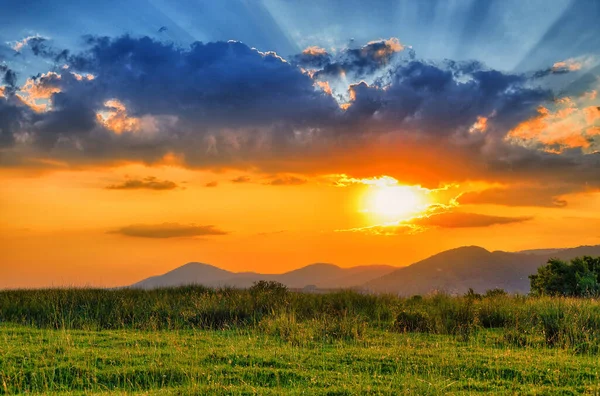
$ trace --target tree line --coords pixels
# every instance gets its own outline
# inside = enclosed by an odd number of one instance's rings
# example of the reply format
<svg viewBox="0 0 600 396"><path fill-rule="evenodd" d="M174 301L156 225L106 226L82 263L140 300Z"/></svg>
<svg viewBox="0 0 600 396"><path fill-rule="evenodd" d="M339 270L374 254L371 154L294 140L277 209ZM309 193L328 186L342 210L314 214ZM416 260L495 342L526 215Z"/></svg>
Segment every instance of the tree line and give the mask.
<svg viewBox="0 0 600 396"><path fill-rule="evenodd" d="M568 262L557 259L550 259L547 264L539 268L537 273L529 276L532 295L541 296L541 295L552 296L581 297L600 297L600 257L593 257L585 256L583 257L578 257Z"/></svg>

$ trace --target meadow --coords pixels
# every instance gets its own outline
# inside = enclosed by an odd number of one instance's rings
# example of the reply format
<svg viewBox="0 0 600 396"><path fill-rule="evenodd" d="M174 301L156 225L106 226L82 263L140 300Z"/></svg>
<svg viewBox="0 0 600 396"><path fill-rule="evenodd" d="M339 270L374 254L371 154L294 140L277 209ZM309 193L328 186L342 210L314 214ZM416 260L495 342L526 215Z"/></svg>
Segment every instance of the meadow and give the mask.
<svg viewBox="0 0 600 396"><path fill-rule="evenodd" d="M144 291L129 289L112 290L86 289L18 290L0 292L0 394L37 393L89 394L94 393L193 394L467 394L476 392L506 394L600 394L600 302L591 299L509 296L499 291L455 297L442 294L409 298L344 291L322 294L296 293L274 284L260 284L248 290L185 287Z"/></svg>

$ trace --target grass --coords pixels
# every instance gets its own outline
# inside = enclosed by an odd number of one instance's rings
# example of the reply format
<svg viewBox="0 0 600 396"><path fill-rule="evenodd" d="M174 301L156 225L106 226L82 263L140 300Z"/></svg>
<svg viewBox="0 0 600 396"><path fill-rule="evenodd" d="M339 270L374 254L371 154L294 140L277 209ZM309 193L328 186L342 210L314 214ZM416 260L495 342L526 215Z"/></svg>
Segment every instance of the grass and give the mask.
<svg viewBox="0 0 600 396"><path fill-rule="evenodd" d="M487 394L600 394L600 305L597 301L580 299L512 297L499 294L487 296L451 297L443 295L405 299L391 296L369 296L347 291L323 295L293 293L270 287L251 290L211 290L199 287L149 291L129 290L40 290L0 292L0 394L37 393L89 394L94 393L193 394L467 394L479 392Z"/></svg>
<svg viewBox="0 0 600 396"><path fill-rule="evenodd" d="M4 325L0 329L1 369L0 379L4 393L35 392L43 393L60 392L77 394L95 392L141 392L159 394L163 392L241 394L326 394L333 395L356 394L434 394L482 392L523 394L600 392L600 370L597 357L574 355L563 349L515 348L506 345L497 331L487 330L465 343L447 335L415 334L400 334L382 331L370 331L362 341L343 340L331 343L318 340L298 346L255 330L138 332L130 330L93 331L71 330L48 330Z"/></svg>

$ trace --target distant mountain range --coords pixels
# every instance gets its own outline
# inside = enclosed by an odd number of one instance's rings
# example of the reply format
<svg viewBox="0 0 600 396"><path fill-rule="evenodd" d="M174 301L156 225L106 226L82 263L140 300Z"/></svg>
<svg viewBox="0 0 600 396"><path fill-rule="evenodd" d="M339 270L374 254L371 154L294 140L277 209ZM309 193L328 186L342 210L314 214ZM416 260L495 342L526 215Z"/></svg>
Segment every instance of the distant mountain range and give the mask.
<svg viewBox="0 0 600 396"><path fill-rule="evenodd" d="M563 249L542 249L517 252L490 251L473 245L445 251L408 266L400 268L386 265L372 265L344 268L332 264L320 263L314 264L281 274L263 274L252 272L230 272L208 264L194 262L186 264L162 275L151 277L134 284L130 287L147 289L195 284L211 287L227 286L241 288L249 287L255 282L261 280L277 281L293 289L311 288L324 289L354 288L377 293L392 293L406 296L429 293L433 291L443 291L453 294L463 294L470 288L480 293L490 289L500 288L512 293L527 293L529 289L529 275L534 273L551 258L567 260L583 255L600 256L600 245Z"/></svg>
<svg viewBox="0 0 600 396"><path fill-rule="evenodd" d="M277 281L291 288L303 288L310 286L321 289L351 288L360 286L366 282L387 275L398 268L386 265L373 265L342 268L332 264L320 263L313 264L281 274L263 274L252 272L230 272L208 264L193 262L184 265L162 275L148 278L133 285L130 287L149 289L149 288L166 287L196 284L212 287L231 286L229 287L245 288L260 280Z"/></svg>

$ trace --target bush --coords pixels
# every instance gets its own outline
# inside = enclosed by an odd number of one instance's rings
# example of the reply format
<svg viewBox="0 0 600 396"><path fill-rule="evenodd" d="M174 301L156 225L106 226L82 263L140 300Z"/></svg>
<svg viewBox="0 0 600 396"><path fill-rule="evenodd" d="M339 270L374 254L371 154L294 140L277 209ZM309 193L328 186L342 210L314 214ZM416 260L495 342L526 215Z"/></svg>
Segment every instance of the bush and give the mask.
<svg viewBox="0 0 600 396"><path fill-rule="evenodd" d="M393 326L396 331L405 332L428 332L431 330L431 326L429 317L425 313L416 311L403 311L399 313Z"/></svg>
<svg viewBox="0 0 600 396"><path fill-rule="evenodd" d="M550 259L545 266L538 268L537 274L529 275L531 286L531 294L536 295L588 297L600 296L600 257L593 258L588 256L576 258L567 263L557 259Z"/></svg>
<svg viewBox="0 0 600 396"><path fill-rule="evenodd" d="M288 304L289 296L289 292L286 286L278 282L272 281L260 281L254 283L249 289L253 304L253 309L259 316L284 307Z"/></svg>

